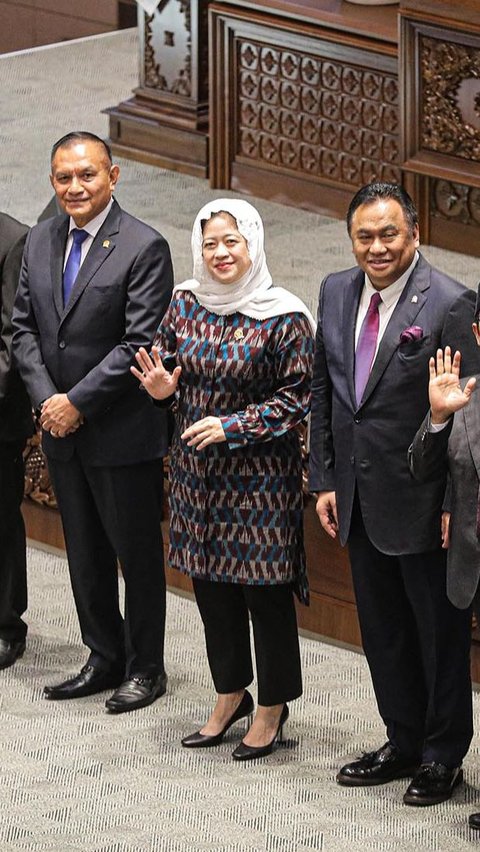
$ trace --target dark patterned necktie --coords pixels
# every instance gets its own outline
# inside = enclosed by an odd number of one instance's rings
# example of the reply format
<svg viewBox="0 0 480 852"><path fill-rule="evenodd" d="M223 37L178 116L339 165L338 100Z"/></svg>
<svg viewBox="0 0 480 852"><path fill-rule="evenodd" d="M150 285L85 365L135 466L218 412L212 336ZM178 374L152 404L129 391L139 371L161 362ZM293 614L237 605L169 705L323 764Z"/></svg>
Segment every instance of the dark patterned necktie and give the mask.
<svg viewBox="0 0 480 852"><path fill-rule="evenodd" d="M360 404L369 376L375 354L377 342L379 326L379 305L382 300L379 293L374 293L371 298L369 306L361 327L355 354L355 389L357 405Z"/></svg>
<svg viewBox="0 0 480 852"><path fill-rule="evenodd" d="M73 239L71 250L67 260L63 275L63 291L64 307L67 303L70 295L81 265L81 251L83 242L90 235L87 231L75 228L71 232Z"/></svg>

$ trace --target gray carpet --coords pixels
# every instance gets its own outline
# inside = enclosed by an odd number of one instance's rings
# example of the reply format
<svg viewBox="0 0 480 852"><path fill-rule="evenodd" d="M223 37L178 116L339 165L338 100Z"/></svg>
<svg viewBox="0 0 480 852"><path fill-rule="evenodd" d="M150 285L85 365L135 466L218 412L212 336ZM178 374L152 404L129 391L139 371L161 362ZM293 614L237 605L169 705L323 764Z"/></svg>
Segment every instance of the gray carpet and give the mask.
<svg viewBox="0 0 480 852"><path fill-rule="evenodd" d="M42 698L42 687L78 670L85 659L72 602L65 558L29 549L30 606L28 612L30 631L26 655L16 666L1 673L0 732L0 849L4 852L68 852L197 852L202 849L211 852L350 852L356 850L418 852L468 850L473 842L465 821L476 802L480 809L478 738L466 762L467 784L458 790L453 801L428 809L406 808L401 802L405 781L370 790L349 790L334 784L335 772L345 759L379 743L384 735L377 717L365 660L360 654L305 638L301 642L305 687L304 697L291 705L291 718L286 727L286 742L266 759L247 765L236 764L229 755L243 733L242 725L234 726L221 746L204 752L183 749L179 740L207 718L213 696L204 650L201 623L194 602L169 593L166 660L170 681L167 695L148 708L119 716L108 715L103 707L106 694L68 702L48 702Z"/></svg>
<svg viewBox="0 0 480 852"><path fill-rule="evenodd" d="M305 697L293 705L288 744L263 762L244 767L233 763L229 754L241 735L241 727L234 728L223 745L205 754L186 752L178 740L207 717L212 699L199 620L192 602L169 595L167 654L170 683L168 695L150 708L118 718L105 715L102 696L53 705L41 699L43 685L78 669L84 660L63 560L34 550L29 553L30 584L29 645L23 661L0 675L0 852L54 850L58 852L197 852L263 852L349 852L360 849L370 852L453 852L470 849L476 842L465 821L475 804L480 811L479 742L477 735L466 763L467 782L449 803L422 811L401 805L402 782L371 790L346 790L334 784L335 771L347 758L382 742L383 732L376 713L365 661L361 655L310 640L301 640L305 672ZM0 208L31 225L52 194L48 181L48 150L59 135L80 126L106 136L108 124L101 110L129 96L138 79L135 31L118 33L0 58ZM343 223L321 216L259 200L266 227L268 259L276 281L292 289L314 307L322 275L351 264L352 258ZM129 211L161 229L172 245L177 281L190 274L190 229L196 211L213 194L204 181L124 160L118 198ZM424 250L429 259L473 287L477 281L478 260L436 249Z"/></svg>

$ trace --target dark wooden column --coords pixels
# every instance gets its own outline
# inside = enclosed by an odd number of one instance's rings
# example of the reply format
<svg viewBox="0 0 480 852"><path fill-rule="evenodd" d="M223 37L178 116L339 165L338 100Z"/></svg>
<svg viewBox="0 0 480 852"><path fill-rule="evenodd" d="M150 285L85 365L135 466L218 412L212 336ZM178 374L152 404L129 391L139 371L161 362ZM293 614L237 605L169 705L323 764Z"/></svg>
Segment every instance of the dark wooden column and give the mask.
<svg viewBox="0 0 480 852"><path fill-rule="evenodd" d="M140 86L134 90L133 97L106 111L110 118L110 140L115 153L155 165L203 177L208 176L208 0L163 0L153 15L147 15L139 9L140 69Z"/></svg>

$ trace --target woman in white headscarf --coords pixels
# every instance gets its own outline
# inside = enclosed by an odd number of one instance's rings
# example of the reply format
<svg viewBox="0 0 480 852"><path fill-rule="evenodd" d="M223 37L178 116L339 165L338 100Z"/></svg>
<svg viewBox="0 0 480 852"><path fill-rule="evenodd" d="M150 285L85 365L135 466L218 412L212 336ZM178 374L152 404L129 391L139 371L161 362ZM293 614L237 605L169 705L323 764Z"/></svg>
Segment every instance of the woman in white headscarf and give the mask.
<svg viewBox="0 0 480 852"><path fill-rule="evenodd" d="M293 592L306 604L308 600L302 521L302 467L298 428L309 411L314 321L302 301L284 289L272 286L263 246L263 224L257 211L245 200L220 199L203 206L195 220L192 237L193 278L175 287L172 302L159 328L151 355L141 349L132 371L155 400L175 399L177 425L170 462L170 541L169 564L190 575L205 630L208 659L217 694L216 706L204 727L181 740L185 747L208 747L218 744L234 722L253 714L253 700L246 688L253 678L249 628L249 613L253 626L258 685L258 705L252 725L232 756L241 761L270 754L288 716L287 702L301 696L302 688L298 638Z"/></svg>

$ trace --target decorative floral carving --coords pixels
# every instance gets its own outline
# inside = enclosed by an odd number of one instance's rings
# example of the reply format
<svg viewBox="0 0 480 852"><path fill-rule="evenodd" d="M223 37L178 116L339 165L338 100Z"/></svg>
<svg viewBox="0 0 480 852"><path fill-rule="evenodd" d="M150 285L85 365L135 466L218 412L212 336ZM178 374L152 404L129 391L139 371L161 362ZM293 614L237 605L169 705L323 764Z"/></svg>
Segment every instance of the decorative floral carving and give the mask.
<svg viewBox="0 0 480 852"><path fill-rule="evenodd" d="M153 15L145 15L144 64L144 73L145 85L161 91L166 91L186 97L191 97L192 86L191 75L191 5L190 0L175 0L179 5L179 12L184 18L184 29L187 33L186 48L186 54L183 58L183 65L179 68L175 78L169 82L162 70L161 62L157 61L157 57L154 45L154 23L156 19L161 19L162 9L157 10ZM207 31L206 26L206 3L200 21L203 21L204 37L199 40L200 50L205 51L205 44ZM175 33L171 33L176 44Z"/></svg>
<svg viewBox="0 0 480 852"><path fill-rule="evenodd" d="M472 103L466 103L464 94L460 91L465 81L479 78L480 70L480 49L452 42L447 42L424 36L420 38L419 51L423 97L421 121L421 144L423 148L476 161L480 161L480 129L473 126L465 117L470 111L477 112L480 101L479 91L472 95Z"/></svg>

